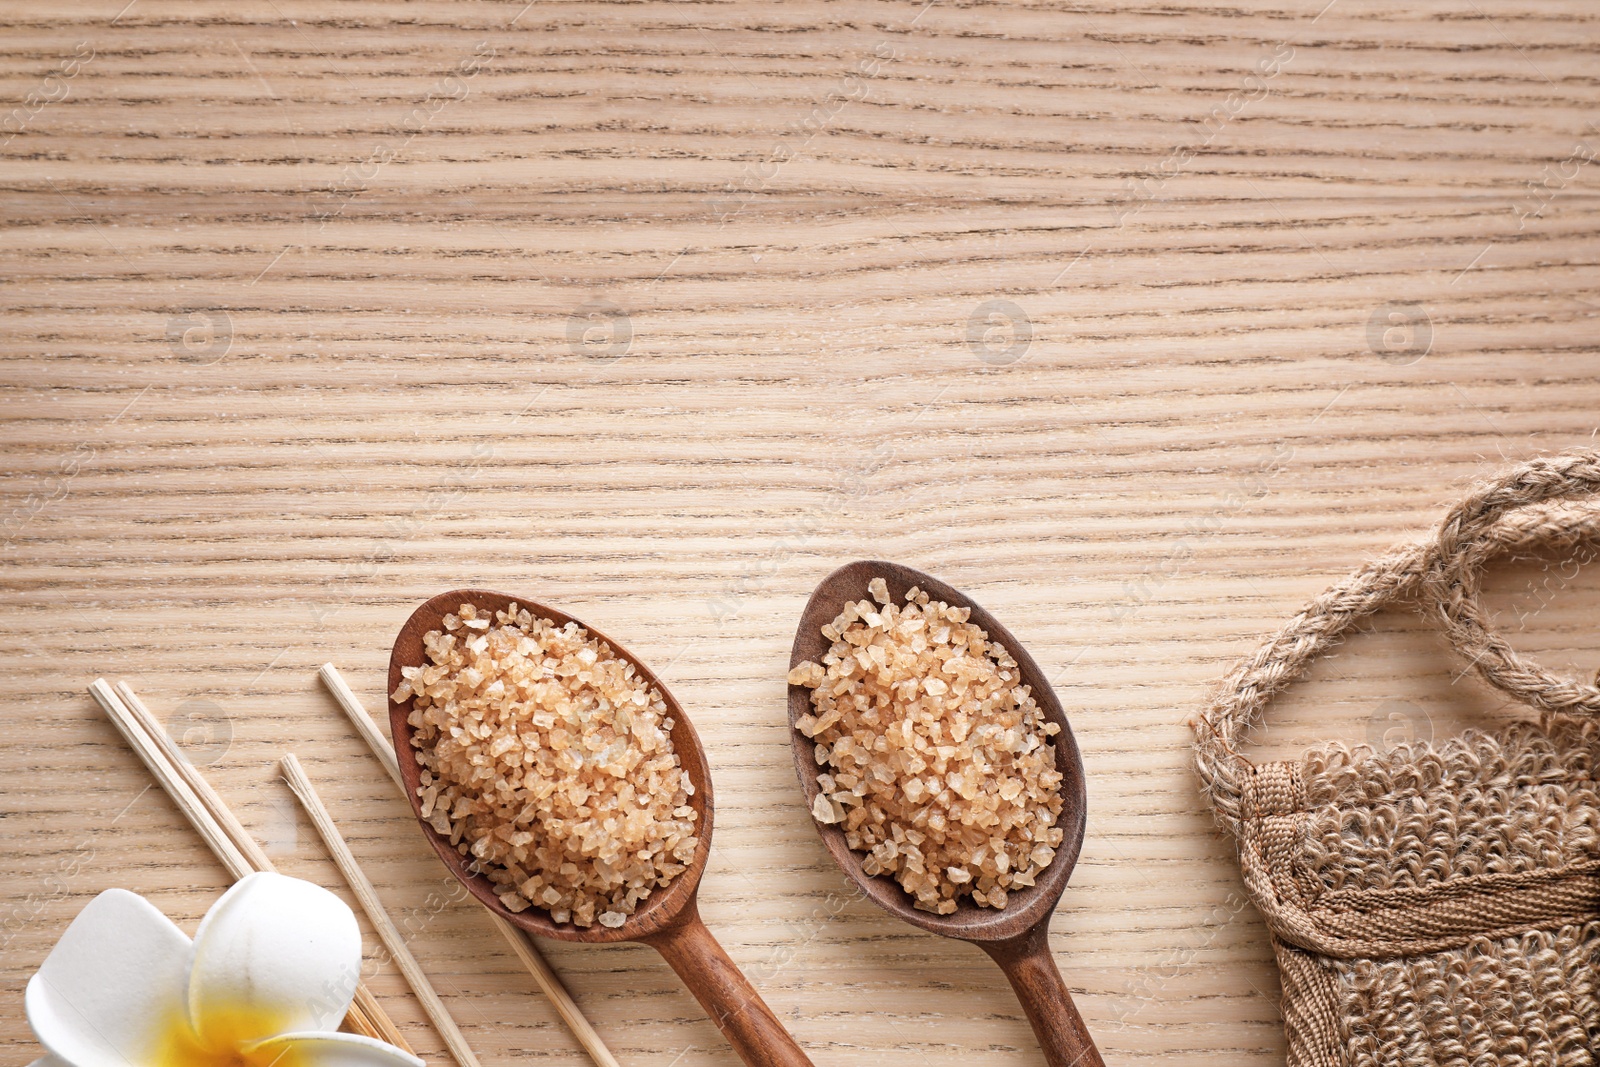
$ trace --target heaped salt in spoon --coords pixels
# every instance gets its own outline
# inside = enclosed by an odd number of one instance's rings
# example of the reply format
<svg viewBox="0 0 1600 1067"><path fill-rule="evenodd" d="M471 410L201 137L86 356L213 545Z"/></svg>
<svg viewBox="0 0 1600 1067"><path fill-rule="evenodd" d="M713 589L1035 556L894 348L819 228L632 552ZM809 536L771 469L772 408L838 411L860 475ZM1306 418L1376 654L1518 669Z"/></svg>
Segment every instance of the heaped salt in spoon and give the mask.
<svg viewBox="0 0 1600 1067"><path fill-rule="evenodd" d="M824 844L846 873L885 910L923 929L979 944L1005 971L1052 1067L1100 1067L1103 1062L1048 950L1048 923L1079 855L1085 826L1084 774L1070 727L1049 683L1029 654L998 621L959 591L918 570L884 561L859 561L836 570L816 588L801 618L791 655L789 710L797 773Z"/></svg>

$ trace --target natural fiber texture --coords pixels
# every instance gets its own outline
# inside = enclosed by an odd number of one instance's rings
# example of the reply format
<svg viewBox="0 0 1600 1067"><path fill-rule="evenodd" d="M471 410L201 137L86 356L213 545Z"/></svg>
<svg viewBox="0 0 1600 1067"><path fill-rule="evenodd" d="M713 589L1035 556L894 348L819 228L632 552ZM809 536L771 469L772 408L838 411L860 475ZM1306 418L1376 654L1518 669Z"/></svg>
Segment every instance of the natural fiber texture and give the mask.
<svg viewBox="0 0 1600 1067"><path fill-rule="evenodd" d="M1394 549L1327 590L1226 677L1194 724L1199 774L1221 825L1236 838L1245 885L1270 928L1282 975L1290 1067L1580 1067L1600 1066L1600 724L1600 689L1557 677L1521 657L1492 629L1479 597L1482 566L1494 556L1566 549L1600 538L1600 510L1573 504L1600 491L1600 453L1584 451L1529 461L1476 488L1450 512L1432 539ZM1253 765L1240 751L1267 702L1361 618L1411 598L1483 677L1537 713L1492 734L1475 730L1441 743L1415 742L1384 752L1329 743L1290 761Z"/></svg>

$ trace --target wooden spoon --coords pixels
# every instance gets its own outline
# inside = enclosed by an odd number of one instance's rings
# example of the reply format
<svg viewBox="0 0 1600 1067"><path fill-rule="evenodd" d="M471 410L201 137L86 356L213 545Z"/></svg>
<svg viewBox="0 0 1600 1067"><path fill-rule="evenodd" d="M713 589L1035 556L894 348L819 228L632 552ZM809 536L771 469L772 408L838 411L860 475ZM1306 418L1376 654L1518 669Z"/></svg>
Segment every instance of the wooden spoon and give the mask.
<svg viewBox="0 0 1600 1067"><path fill-rule="evenodd" d="M870 579L883 577L892 601L900 606L913 585L928 593L930 599L972 609L970 620L1009 651L1044 715L1062 729L1053 740L1064 806L1056 824L1065 834L1053 860L1039 875L1035 886L1010 891L1004 909L983 908L965 899L954 913L942 916L914 908L912 898L889 877L867 875L861 866L865 854L849 849L841 826L816 824L826 848L841 867L879 906L909 923L938 934L974 942L1001 966L1021 1003L1051 1067L1103 1067L1103 1061L1065 985L1048 946L1048 923L1078 858L1085 829L1085 782L1079 752L1063 711L1047 678L1019 641L990 614L959 591L929 575L906 566L880 561L857 561L834 571L815 588L802 616L792 650L791 668L807 661L820 662L832 645L819 631L838 616L846 603L870 598L867 589ZM809 811L819 792L815 742L793 727L800 717L813 711L810 688L790 684L788 706L796 768Z"/></svg>
<svg viewBox="0 0 1600 1067"><path fill-rule="evenodd" d="M396 638L390 662L389 691L392 695L402 680L401 667L424 665L423 638L428 632L443 629L443 617L470 602L482 613L503 610L513 603L560 626L574 621L632 665L645 682L660 692L674 723L670 739L695 791L689 801L698 814L698 846L689 867L664 888L657 888L619 928L554 923L548 912L536 906L514 914L501 903L489 878L473 871L468 859L422 819L418 794L420 771L409 718L413 701L389 702L391 733L406 790L426 837L452 874L487 908L510 923L536 935L564 941L583 942L639 941L654 947L675 970L737 1052L751 1067L813 1067L808 1058L707 929L698 915L696 893L709 854L714 808L710 775L703 748L687 716L666 687L647 666L612 639L564 613L529 599L483 590L471 589L447 592L428 600L411 615Z"/></svg>

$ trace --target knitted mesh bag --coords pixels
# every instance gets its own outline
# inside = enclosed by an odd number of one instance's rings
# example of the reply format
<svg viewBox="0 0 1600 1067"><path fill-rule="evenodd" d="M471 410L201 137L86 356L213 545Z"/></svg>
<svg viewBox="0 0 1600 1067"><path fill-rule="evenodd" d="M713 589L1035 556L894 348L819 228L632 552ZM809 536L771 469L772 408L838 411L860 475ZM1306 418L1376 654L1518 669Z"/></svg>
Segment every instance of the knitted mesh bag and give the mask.
<svg viewBox="0 0 1600 1067"><path fill-rule="evenodd" d="M1600 490L1600 452L1574 452L1527 462L1476 488L1449 513L1432 539L1392 550L1328 589L1227 676L1194 722L1199 774L1220 823L1235 839L1245 887L1268 927L1281 973L1289 1067L1596 1067L1600 1060L1600 688L1553 676L1518 654L1493 629L1480 601L1480 573L1490 558L1566 549L1600 539L1600 510L1579 506ZM1537 712L1513 725L1438 742L1415 741L1384 752L1327 743L1291 761L1251 763L1239 751L1267 703L1357 621L1397 601L1414 601L1485 680Z"/></svg>

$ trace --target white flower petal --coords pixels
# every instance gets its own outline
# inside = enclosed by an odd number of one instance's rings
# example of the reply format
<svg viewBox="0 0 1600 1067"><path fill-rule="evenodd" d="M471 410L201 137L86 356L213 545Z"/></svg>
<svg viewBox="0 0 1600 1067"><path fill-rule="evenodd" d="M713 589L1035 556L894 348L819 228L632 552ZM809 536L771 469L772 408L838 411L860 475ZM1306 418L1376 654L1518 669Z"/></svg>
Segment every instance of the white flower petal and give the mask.
<svg viewBox="0 0 1600 1067"><path fill-rule="evenodd" d="M312 883L264 871L245 876L212 907L197 930L188 993L189 1013L202 1040L209 1045L264 1039L291 1032L333 1030L346 1013L358 981L361 957L361 935L354 914L338 897ZM238 1032L239 1020L247 1015L254 1032Z"/></svg>
<svg viewBox="0 0 1600 1067"><path fill-rule="evenodd" d="M47 1053L46 1055L32 1062L28 1067L73 1067L68 1062L52 1054Z"/></svg>
<svg viewBox="0 0 1600 1067"><path fill-rule="evenodd" d="M185 991L193 948L189 938L143 897L114 888L95 897L74 920L28 984L25 996L26 1015L35 1034L51 1055L76 1067L124 1067L148 1063L169 1028L186 1026Z"/></svg>
<svg viewBox="0 0 1600 1067"><path fill-rule="evenodd" d="M251 1059L257 1062L278 1061L279 1055L261 1056L282 1049L288 1053L281 1058L282 1063L292 1063L297 1067L423 1067L424 1061L392 1045L365 1036L338 1032L321 1033L292 1033L270 1039L250 1048Z"/></svg>

